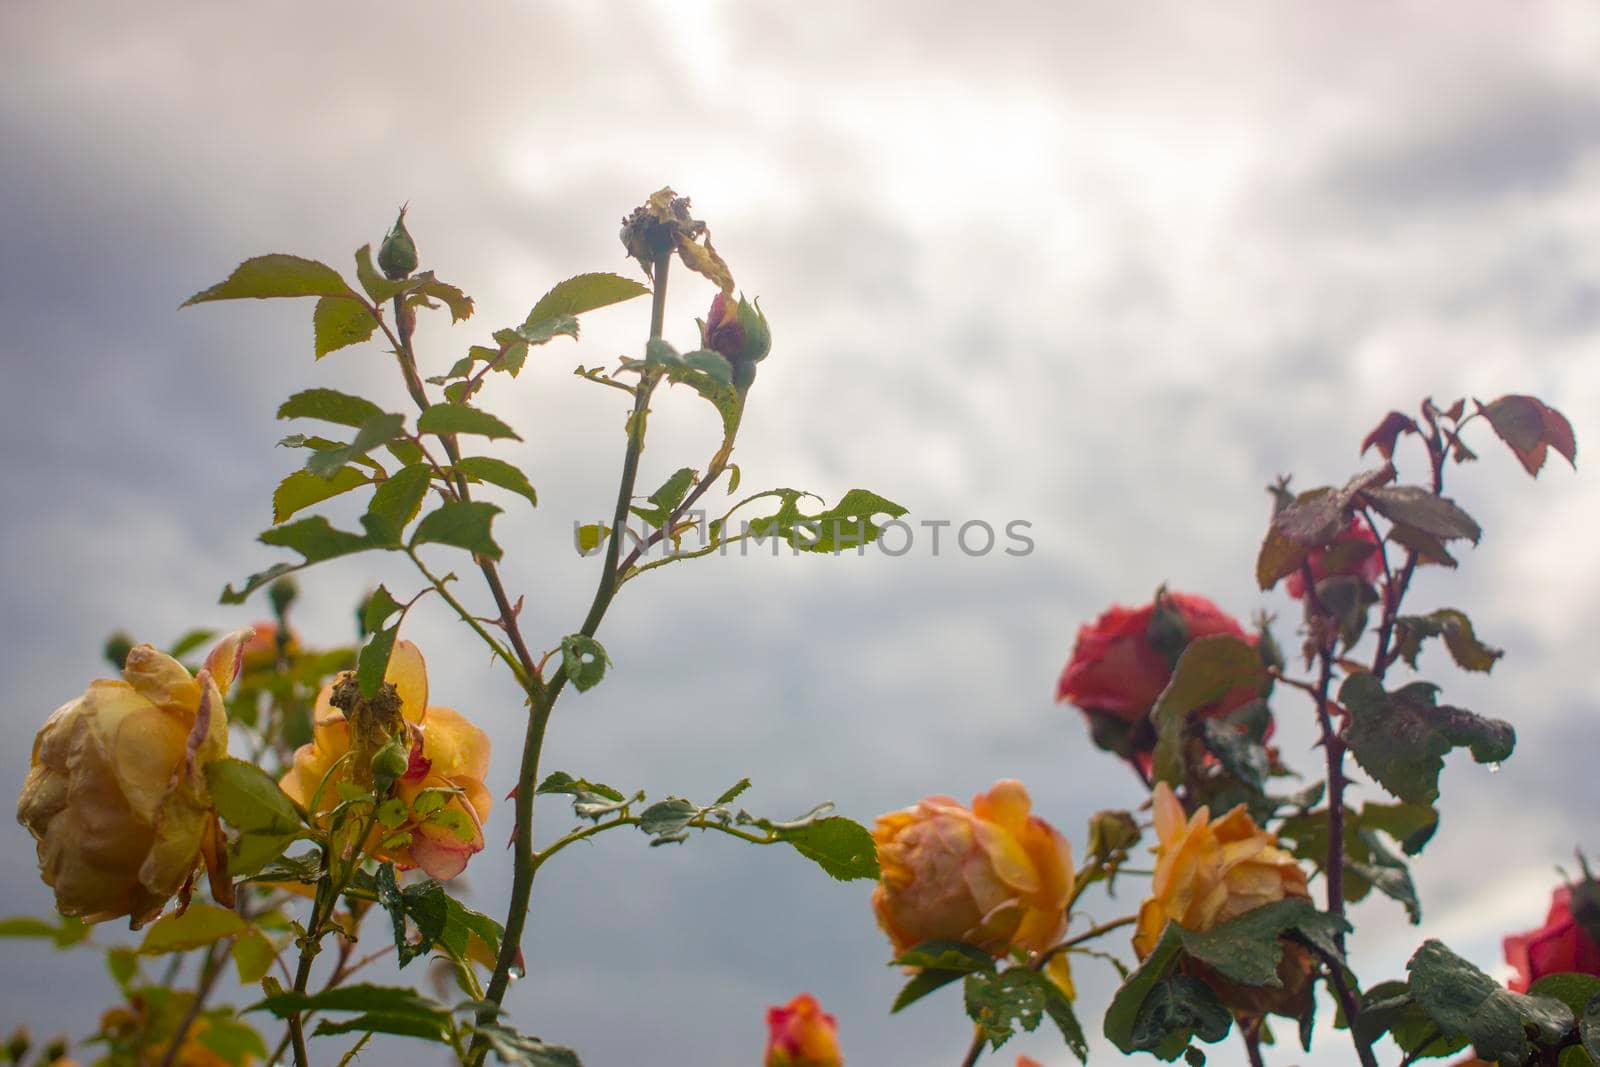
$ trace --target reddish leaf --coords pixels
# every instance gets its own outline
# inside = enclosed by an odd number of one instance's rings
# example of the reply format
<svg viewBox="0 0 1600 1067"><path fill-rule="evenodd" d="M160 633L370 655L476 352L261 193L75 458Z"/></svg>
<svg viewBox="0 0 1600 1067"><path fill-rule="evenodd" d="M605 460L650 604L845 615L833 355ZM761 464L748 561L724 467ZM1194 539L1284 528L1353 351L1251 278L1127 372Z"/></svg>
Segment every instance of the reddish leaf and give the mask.
<svg viewBox="0 0 1600 1067"><path fill-rule="evenodd" d="M1486 416L1497 435L1508 445L1530 475L1536 476L1544 465L1548 448L1553 448L1575 467L1576 443L1570 422L1558 411L1532 396L1512 394L1500 397L1486 405L1477 401L1477 411Z"/></svg>
<svg viewBox="0 0 1600 1067"><path fill-rule="evenodd" d="M1420 431L1414 420L1397 411L1391 411L1382 421L1362 442L1361 451L1363 455L1370 448L1376 446L1383 457L1387 460L1392 458L1397 439L1403 433L1416 433Z"/></svg>

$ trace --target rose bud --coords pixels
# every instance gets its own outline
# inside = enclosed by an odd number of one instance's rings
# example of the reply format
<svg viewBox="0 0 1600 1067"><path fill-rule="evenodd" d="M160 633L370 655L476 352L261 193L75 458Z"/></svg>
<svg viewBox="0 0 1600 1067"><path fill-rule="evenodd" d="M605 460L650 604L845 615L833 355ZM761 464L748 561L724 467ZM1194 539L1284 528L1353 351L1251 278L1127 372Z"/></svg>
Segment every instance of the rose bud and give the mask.
<svg viewBox="0 0 1600 1067"><path fill-rule="evenodd" d="M1170 679L1173 666L1190 640L1225 633L1256 644L1255 635L1246 635L1239 623L1203 596L1162 592L1149 604L1136 608L1113 606L1091 624L1080 627L1071 657L1058 681L1056 700L1076 705L1088 718L1096 744L1129 760L1148 776L1156 735L1148 714ZM1257 698L1258 690L1249 686L1239 688L1195 713L1207 718L1222 717Z"/></svg>
<svg viewBox="0 0 1600 1067"><path fill-rule="evenodd" d="M819 1002L810 994L804 993L797 996L786 1005L770 1007L767 1013L769 1036L763 1067L841 1067L843 1061L837 1043L835 1016L822 1012Z"/></svg>
<svg viewBox="0 0 1600 1067"><path fill-rule="evenodd" d="M1336 536L1330 545L1312 550L1306 559L1315 582L1331 577L1348 576L1357 578L1368 586L1374 585L1383 573L1383 562L1376 534L1362 516L1353 516L1349 525ZM1306 595L1303 571L1297 569L1286 578L1285 589L1291 598L1300 599Z"/></svg>
<svg viewBox="0 0 1600 1067"><path fill-rule="evenodd" d="M706 320L700 323L703 347L721 353L733 368L735 385L742 389L747 388L755 376L755 364L765 359L770 352L771 336L769 324L758 303L753 304L741 296L735 305L726 292L718 292L714 298Z"/></svg>
<svg viewBox="0 0 1600 1067"><path fill-rule="evenodd" d="M379 860L390 860L403 869L420 868L433 878L444 880L457 876L484 844L482 825L491 809L491 797L484 784L491 752L488 735L452 709L430 706L425 662L418 648L407 640L394 645L380 697L390 692L397 697L403 730L395 734L407 748L404 763L387 759L379 769L372 766L372 758L391 741L354 737L358 750L368 752L366 761L345 761L331 776L314 815L321 821L340 801L335 785L355 774L370 778L375 769L400 771L393 783L394 795L406 804L407 817L398 825L375 828L369 849ZM292 767L279 784L298 803L309 806L323 778L352 746L356 725L334 703L339 680L324 686L316 701L314 740L296 751ZM418 810L418 800L429 790L429 800Z"/></svg>
<svg viewBox="0 0 1600 1067"><path fill-rule="evenodd" d="M1517 972L1507 983L1514 992L1525 993L1533 982L1549 974L1573 972L1600 976L1600 948L1573 915L1573 887L1564 885L1555 889L1544 925L1538 929L1506 937L1502 943L1506 960Z"/></svg>
<svg viewBox="0 0 1600 1067"><path fill-rule="evenodd" d="M274 669L278 659L279 628L275 622L262 620L252 624L253 635L242 648L242 670L247 673ZM298 634L292 628L288 633L283 650L284 654L291 657L298 654L300 647Z"/></svg>
<svg viewBox="0 0 1600 1067"><path fill-rule="evenodd" d="M1291 898L1310 899L1306 875L1292 855L1278 846L1276 835L1260 829L1241 804L1214 821L1204 805L1188 817L1168 784L1159 782L1152 795L1154 828L1159 839L1150 897L1141 904L1132 946L1142 961L1151 954L1169 920L1192 932L1204 932L1267 904ZM1187 966L1211 986L1225 1005L1246 1015L1274 1011L1297 1016L1310 989L1312 958L1298 945L1286 942L1278 973L1283 985L1282 989L1242 987L1225 981L1191 961Z"/></svg>
<svg viewBox="0 0 1600 1067"><path fill-rule="evenodd" d="M407 207L402 206L395 222L381 244L377 255L377 264L387 279L396 280L406 278L416 270L419 260L416 246L404 223Z"/></svg>
<svg viewBox="0 0 1600 1067"><path fill-rule="evenodd" d="M96 679L82 695L53 713L35 738L31 767L18 801L18 820L35 836L42 880L54 890L58 911L93 923L126 915L134 929L157 916L167 901L189 882L201 859L203 842L217 849L221 841L204 774L204 765L226 756L228 728L223 696L237 672L241 646L251 634L247 629L229 635L213 649L198 676L193 676L176 660L145 644L129 650L122 680ZM214 884L213 890L226 898L229 889Z"/></svg>
<svg viewBox="0 0 1600 1067"><path fill-rule="evenodd" d="M1066 909L1074 880L1070 844L1051 825L1030 813L1031 801L1022 783L1004 779L974 799L970 810L947 796L930 796L913 807L879 817L873 832L882 874L872 899L875 914L898 956L929 940L965 941L999 958L1014 948L1041 953L1057 943L1067 925ZM1071 996L1071 977L1065 953L1051 959L1046 972Z"/></svg>

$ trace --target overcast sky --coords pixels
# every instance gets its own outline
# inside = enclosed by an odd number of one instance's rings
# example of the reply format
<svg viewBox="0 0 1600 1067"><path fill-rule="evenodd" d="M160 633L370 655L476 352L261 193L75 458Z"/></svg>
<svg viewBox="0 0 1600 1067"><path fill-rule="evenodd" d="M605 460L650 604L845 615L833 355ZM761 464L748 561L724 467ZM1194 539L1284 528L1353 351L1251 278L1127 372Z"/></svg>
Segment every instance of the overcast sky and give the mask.
<svg viewBox="0 0 1600 1067"><path fill-rule="evenodd" d="M1536 392L1568 413L1584 451L1600 437L1600 23L1589 4L990 4L938 10L915 4L210 5L149 2L132 8L14 2L0 8L0 356L8 402L0 439L0 675L7 683L0 779L20 787L34 730L105 668L98 649L114 627L163 643L193 625L240 626L266 610L217 606L220 587L282 557L252 539L269 524L271 488L297 464L272 416L283 395L317 385L359 390L405 410L391 361L374 346L312 362L309 303L176 306L251 254L294 251L344 267L407 200L423 263L479 300L467 325L425 324L418 341L433 374L573 272L629 269L615 237L620 216L664 184L692 197L745 292L761 296L775 333L738 442L745 488L881 491L921 520L1031 522L1032 554L968 557L920 538L904 557L710 559L664 569L625 589L601 635L617 666L600 689L562 701L545 764L628 787L708 798L748 774L750 809L786 817L828 798L862 822L934 792L963 797L1015 776L1081 852L1087 815L1141 799L1127 770L1092 750L1077 714L1050 701L1077 627L1112 602L1143 602L1160 582L1210 596L1243 619L1260 606L1296 618L1282 594L1258 595L1251 574L1273 476L1293 471L1302 487L1341 481L1360 466L1357 443L1386 411L1421 399ZM532 971L508 1003L519 1026L578 1048L591 1067L661 1063L748 1067L761 1055L764 1007L809 989L837 1016L853 1067L955 1063L969 1033L951 992L889 1018L897 983L863 883L834 884L794 855L707 839L664 850L612 833L542 873L527 945ZM1418 582L1415 606L1468 608L1485 639L1509 652L1490 682L1463 677L1435 651L1422 662L1452 701L1515 722L1520 748L1501 774L1452 758L1440 833L1416 867L1427 916L1421 933L1387 900L1359 906L1355 958L1368 981L1396 976L1422 936L1440 936L1486 969L1500 967L1499 937L1542 921L1556 865L1594 840L1596 711L1591 680L1600 506L1587 453L1532 482L1496 441L1481 439L1482 462L1452 474L1452 491L1488 530L1459 572ZM570 525L609 514L626 401L569 373L639 351L649 314L642 301L590 316L581 345L560 340L483 398L526 442L497 451L531 470L542 504L501 517L507 579L541 648L578 626L596 571L570 549ZM497 745L490 790L510 788L522 714L514 688L431 602L407 624L429 660L434 698L483 722ZM94 955L59 958L13 942L0 986L12 1022L83 1036L113 992ZM348 641L351 604L376 579L414 589L404 571L361 556L308 577L300 624L308 643ZM711 454L716 419L690 395L659 402L641 486ZM503 914L510 810L497 808L469 875L476 904ZM23 830L9 829L0 883L10 912L47 909ZM671 286L668 336L689 345L711 287L683 276ZM1284 758L1314 771L1310 708L1279 696ZM1116 976L1091 960L1078 966L1081 1012L1094 1032ZM1069 1057L1043 1032L1006 1047L1056 1065ZM1095 920L1137 907L1133 883L1119 901L1091 900ZM1302 1063L1347 1063L1340 1034ZM541 833L566 829L568 814L546 804ZM389 1063L436 1062L402 1043Z"/></svg>

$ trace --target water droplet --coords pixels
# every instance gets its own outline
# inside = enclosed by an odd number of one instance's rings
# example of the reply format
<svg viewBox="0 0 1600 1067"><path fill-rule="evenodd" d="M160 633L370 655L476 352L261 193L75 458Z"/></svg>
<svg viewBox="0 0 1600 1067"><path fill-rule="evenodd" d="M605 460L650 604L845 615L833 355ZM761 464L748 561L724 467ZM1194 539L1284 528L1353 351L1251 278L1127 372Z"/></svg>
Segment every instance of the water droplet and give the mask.
<svg viewBox="0 0 1600 1067"><path fill-rule="evenodd" d="M1492 774L1498 773L1501 769L1501 764L1497 761L1492 761L1487 764L1488 772Z"/></svg>
<svg viewBox="0 0 1600 1067"><path fill-rule="evenodd" d="M523 977L523 972L520 967L514 966L507 970L507 977L509 981L516 981Z"/></svg>

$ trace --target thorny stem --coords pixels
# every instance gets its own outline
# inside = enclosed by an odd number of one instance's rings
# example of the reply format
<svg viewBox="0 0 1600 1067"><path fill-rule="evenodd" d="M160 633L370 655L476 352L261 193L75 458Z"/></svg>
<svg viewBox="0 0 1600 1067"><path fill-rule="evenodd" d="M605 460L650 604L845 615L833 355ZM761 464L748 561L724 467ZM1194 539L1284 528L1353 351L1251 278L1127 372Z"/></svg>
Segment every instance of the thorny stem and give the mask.
<svg viewBox="0 0 1600 1067"><path fill-rule="evenodd" d="M1381 680L1399 656L1399 650L1390 647L1400 605L1407 591L1419 561L1418 552L1409 548L1398 578L1386 578L1383 591L1384 608L1379 630L1377 648L1374 655L1372 673ZM1431 467L1431 487L1434 496L1442 496L1444 467L1446 453L1441 432L1436 423L1430 422L1430 431L1424 439Z"/></svg>
<svg viewBox="0 0 1600 1067"><path fill-rule="evenodd" d="M568 678L564 666L558 668L548 683L540 683L537 666L527 654L510 609L501 592L497 595L512 643L532 682L530 697L532 703L515 792L515 827L513 841L513 882L500 951L484 997L479 1022L491 1022L499 1010L518 960L537 867L533 846L533 808L540 757L551 712ZM635 393L635 402L628 424L628 439L605 562L591 606L580 633L593 638L616 591L622 527L634 493L650 396L657 378L646 370ZM650 337L655 340L662 335L670 254L655 261ZM487 1054L487 1044L481 1034L475 1036L464 1062L479 1065ZM492 575L492 564L484 561L485 577L492 577L491 588L498 588L498 577ZM455 445L447 440L447 446L453 453Z"/></svg>
<svg viewBox="0 0 1600 1067"><path fill-rule="evenodd" d="M1378 1067L1377 1060L1369 1045L1356 1036L1355 1020L1359 1012L1359 1004L1353 992L1344 979L1343 963L1310 941L1304 941L1305 945L1322 960L1326 969L1328 980L1350 1026L1352 1040L1362 1067Z"/></svg>

